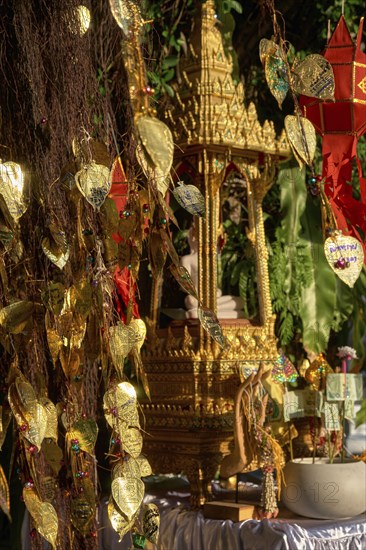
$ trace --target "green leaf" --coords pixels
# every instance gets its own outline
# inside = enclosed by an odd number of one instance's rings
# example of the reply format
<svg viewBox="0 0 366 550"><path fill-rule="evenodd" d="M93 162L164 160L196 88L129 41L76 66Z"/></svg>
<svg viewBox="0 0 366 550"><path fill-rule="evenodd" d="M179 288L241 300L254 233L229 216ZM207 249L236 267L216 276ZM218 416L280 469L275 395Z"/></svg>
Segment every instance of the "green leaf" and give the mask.
<svg viewBox="0 0 366 550"><path fill-rule="evenodd" d="M163 61L162 65L162 69L167 69L173 67L175 67L178 63L179 59L178 56L167 56Z"/></svg>
<svg viewBox="0 0 366 550"><path fill-rule="evenodd" d="M301 171L298 166L294 161L290 161L281 169L278 179L278 183L281 189L281 210L284 215L281 225L283 233L284 252L286 256L286 262L284 286L284 292L290 295L293 291L296 284L296 265L298 261L299 247L298 248L299 234L301 228L300 219L305 209L307 194L305 183L305 170Z"/></svg>
<svg viewBox="0 0 366 550"><path fill-rule="evenodd" d="M366 399L363 399L362 403L361 401L361 407L357 413L356 414L355 426L356 428L362 424L366 422Z"/></svg>
<svg viewBox="0 0 366 550"><path fill-rule="evenodd" d="M323 246L319 202L308 195L306 208L301 220L303 231L300 242L302 246L302 261L307 267L307 282L304 286L301 293L300 314L303 327L303 343L305 350L317 353L323 352L327 346L331 327L333 322L336 303L336 275L331 269L325 257Z"/></svg>

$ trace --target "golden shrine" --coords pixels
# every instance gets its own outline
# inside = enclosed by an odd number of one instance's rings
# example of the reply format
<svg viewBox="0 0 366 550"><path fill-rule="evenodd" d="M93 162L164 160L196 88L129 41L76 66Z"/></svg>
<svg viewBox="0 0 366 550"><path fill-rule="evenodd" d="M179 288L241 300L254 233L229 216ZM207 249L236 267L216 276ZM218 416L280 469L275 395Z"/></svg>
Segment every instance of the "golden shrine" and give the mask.
<svg viewBox="0 0 366 550"><path fill-rule="evenodd" d="M246 191L248 215L247 235L255 251L259 308L258 322L241 319L219 320L228 345L223 349L213 340L196 319L173 321L168 328L159 328L159 311L163 280L158 278L153 283L148 339L141 353L150 388L151 400L142 402L146 433L144 451L156 473L185 473L190 481L193 506L201 505L210 494L210 483L223 456L227 454L232 440L234 395L240 380L263 364L269 368L272 361L278 356L271 303L262 208L262 200L273 181L278 160L289 155L288 147L284 134L277 140L273 124L267 121L261 127L254 104L244 107L244 89L242 84L235 85L232 78L232 63L225 53L215 14L214 0L208 0L205 4L198 3L200 12L189 41L187 56L180 63L181 82L177 83L174 101L166 115L176 146L174 169L180 179L187 178L200 189L205 198L206 217L195 220L195 229L198 246L198 293L202 304L217 312L217 246L221 204L220 191L224 182L230 181L230 172L240 173Z"/></svg>

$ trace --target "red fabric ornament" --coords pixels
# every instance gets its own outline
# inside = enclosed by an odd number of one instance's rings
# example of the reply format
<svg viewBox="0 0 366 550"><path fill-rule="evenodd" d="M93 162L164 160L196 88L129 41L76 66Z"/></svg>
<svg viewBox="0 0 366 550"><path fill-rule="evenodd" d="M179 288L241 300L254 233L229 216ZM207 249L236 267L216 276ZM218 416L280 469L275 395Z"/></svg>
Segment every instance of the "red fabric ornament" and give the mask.
<svg viewBox="0 0 366 550"><path fill-rule="evenodd" d="M363 18L361 19L358 33L355 43L352 39L343 15L339 19L335 30L323 54L332 66L335 79L335 101L328 100L324 101L300 95L300 102L304 116L312 122L317 132L322 136L323 174L325 181L325 192L335 216L338 228L362 241L358 228L366 235L366 179L362 174L361 165L357 155L357 141L366 131L366 55L360 50L363 26ZM355 158L360 179L361 201L357 201L353 196L350 182L352 177L352 162ZM366 252L366 240L363 245Z"/></svg>
<svg viewBox="0 0 366 550"><path fill-rule="evenodd" d="M132 300L133 306L133 317L140 318L138 307L136 300L136 285L133 283L130 270L126 267L122 270L117 266L114 273L114 280L117 296L116 307L121 320L125 322L125 318L124 309L128 307L130 300ZM119 212L124 210L127 202L128 190L128 185L123 167L119 158L117 158L113 165L111 173L112 181L111 191L109 197L113 199ZM122 240L119 234L112 234L113 238L117 244Z"/></svg>

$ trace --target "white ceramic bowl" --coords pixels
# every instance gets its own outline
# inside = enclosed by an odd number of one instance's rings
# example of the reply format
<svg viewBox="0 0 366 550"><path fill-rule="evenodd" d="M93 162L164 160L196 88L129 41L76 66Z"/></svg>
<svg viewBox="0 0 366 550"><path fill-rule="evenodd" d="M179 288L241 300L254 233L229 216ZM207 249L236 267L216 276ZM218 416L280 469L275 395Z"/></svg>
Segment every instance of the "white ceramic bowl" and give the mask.
<svg viewBox="0 0 366 550"><path fill-rule="evenodd" d="M303 458L290 461L285 465L284 474L286 486L282 486L281 495L281 500L289 510L299 515L313 518L326 519L349 518L363 513L366 509L366 464L361 461L346 460L343 464L337 458L332 465L327 458L316 458L313 465L313 458Z"/></svg>

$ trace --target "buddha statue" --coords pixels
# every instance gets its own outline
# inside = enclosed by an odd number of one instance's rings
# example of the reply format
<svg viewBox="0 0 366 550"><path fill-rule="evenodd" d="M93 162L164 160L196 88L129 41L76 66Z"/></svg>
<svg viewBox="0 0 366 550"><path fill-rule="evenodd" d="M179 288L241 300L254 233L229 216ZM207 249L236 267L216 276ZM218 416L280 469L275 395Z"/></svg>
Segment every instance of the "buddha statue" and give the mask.
<svg viewBox="0 0 366 550"><path fill-rule="evenodd" d="M233 319L244 318L244 313L243 308L244 304L241 297L229 295L223 295L221 290L218 287L217 292L217 315L219 319ZM194 228L193 226L189 229L188 236L188 241L190 248L190 253L180 258L181 265L187 269L197 289L198 287L198 253L197 242L195 236ZM198 303L197 299L192 296L187 295L185 299L186 317L193 319L198 317L197 311Z"/></svg>

